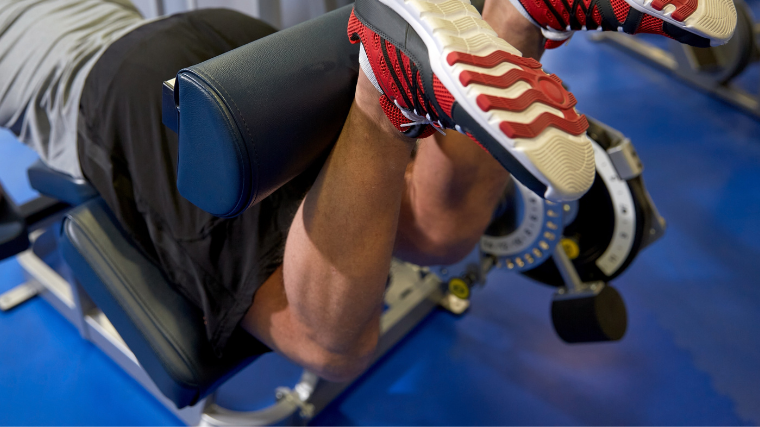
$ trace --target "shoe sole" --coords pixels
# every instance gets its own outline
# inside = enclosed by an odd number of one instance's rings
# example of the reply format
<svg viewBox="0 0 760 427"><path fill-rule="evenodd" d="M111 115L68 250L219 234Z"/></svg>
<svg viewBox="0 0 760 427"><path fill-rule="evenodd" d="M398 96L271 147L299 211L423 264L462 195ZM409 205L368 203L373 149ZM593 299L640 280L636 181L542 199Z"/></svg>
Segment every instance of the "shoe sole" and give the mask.
<svg viewBox="0 0 760 427"><path fill-rule="evenodd" d="M685 30L710 40L711 46L718 46L726 43L732 36L736 27L737 17L736 9L732 0L687 0L683 2L679 0L625 0L629 5L640 12L654 16Z"/></svg>
<svg viewBox="0 0 760 427"><path fill-rule="evenodd" d="M471 134L517 179L536 193L551 201L576 200L593 184L595 166L592 146L585 134L587 123L583 116L572 122L565 119L563 113L553 106L564 103L564 108L575 106L575 98L561 86L560 80L543 72L539 63L521 56L521 52L497 36L471 4L456 0L357 0L355 12L362 22L384 38L394 41L389 35L399 31L398 24L386 24L395 27L384 30L361 19L360 9L374 7L368 2L379 2L389 8L411 26L424 44L432 72L456 100L451 109L451 116L460 127L460 131ZM523 79L526 74L536 79L534 85ZM419 62L412 53L409 58Z"/></svg>

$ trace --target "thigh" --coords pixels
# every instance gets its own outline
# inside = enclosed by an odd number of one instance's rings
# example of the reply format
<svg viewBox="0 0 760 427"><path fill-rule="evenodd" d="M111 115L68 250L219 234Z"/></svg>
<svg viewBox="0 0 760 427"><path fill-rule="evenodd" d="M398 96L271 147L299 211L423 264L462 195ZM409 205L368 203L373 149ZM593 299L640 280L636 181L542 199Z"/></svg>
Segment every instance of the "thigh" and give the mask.
<svg viewBox="0 0 760 427"><path fill-rule="evenodd" d="M297 179L239 217L232 219L217 218L197 208L182 197L176 189L177 136L161 124L161 84L182 68L196 64L272 33L274 29L260 21L233 11L206 9L167 18L138 28L112 45L94 67L87 81L81 100L78 133L79 157L84 174L95 186L126 230L139 246L161 266L177 289L202 308L206 317L208 337L219 352L251 303L254 292L281 263L285 234L310 181Z"/></svg>

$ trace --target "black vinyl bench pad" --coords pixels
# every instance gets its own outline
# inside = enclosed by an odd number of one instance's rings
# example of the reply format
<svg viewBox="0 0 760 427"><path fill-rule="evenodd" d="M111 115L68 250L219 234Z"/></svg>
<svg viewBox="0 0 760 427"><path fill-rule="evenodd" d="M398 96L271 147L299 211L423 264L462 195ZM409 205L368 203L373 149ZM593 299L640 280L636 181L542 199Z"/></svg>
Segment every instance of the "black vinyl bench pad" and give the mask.
<svg viewBox="0 0 760 427"><path fill-rule="evenodd" d="M72 210L63 221L59 245L61 253L88 295L109 319L140 363L162 392L180 408L196 403L267 349L242 330L236 331L222 357L218 359L206 337L202 311L173 289L158 267L147 258L132 243L118 224L101 198L96 198Z"/></svg>

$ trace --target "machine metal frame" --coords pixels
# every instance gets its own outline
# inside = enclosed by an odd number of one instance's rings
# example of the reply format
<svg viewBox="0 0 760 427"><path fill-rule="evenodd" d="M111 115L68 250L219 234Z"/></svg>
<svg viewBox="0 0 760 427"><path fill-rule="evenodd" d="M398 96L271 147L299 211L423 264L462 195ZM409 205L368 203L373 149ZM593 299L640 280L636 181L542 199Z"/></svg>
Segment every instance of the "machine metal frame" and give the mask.
<svg viewBox="0 0 760 427"><path fill-rule="evenodd" d="M0 295L0 309L8 310L37 295L43 298L76 327L82 337L97 346L177 417L188 425L220 426L237 425L270 425L274 424L305 425L356 380L340 383L328 382L305 370L299 382L291 388L281 386L274 391L276 403L263 409L252 411L231 410L216 400L216 391L193 406L179 410L174 403L163 395L103 313L87 295L59 254L58 247L58 229L69 208L55 200L44 197L21 206L20 210L28 225L30 247L16 256L28 281ZM386 309L381 316L381 334L373 363L380 359L439 305L455 314L462 314L468 309L471 288L484 285L489 271L493 268L513 269L508 258L490 254L479 247L456 265L432 268L422 267L393 259L389 273L390 279L384 298ZM551 253L563 282L554 295L552 318L559 336L565 339L559 329L575 333L599 329L601 324L595 316L576 316L577 310L586 310L584 301L591 301L606 293L605 301L620 299L615 290L603 281L583 281L561 244L544 250ZM641 174L642 166L629 140L620 133L598 123L597 129L616 141L606 152L616 176L623 180L634 179ZM650 199L652 221L641 245L646 246L661 236L666 226ZM562 308L563 314L555 318L554 306ZM617 306L619 316L625 317L625 306Z"/></svg>

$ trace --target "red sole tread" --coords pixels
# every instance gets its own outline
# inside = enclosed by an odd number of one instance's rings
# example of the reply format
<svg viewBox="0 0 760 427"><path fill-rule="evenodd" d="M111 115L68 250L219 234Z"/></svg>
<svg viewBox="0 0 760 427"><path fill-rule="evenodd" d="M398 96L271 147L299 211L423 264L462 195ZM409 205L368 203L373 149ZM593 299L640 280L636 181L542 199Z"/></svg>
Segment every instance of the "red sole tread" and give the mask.
<svg viewBox="0 0 760 427"><path fill-rule="evenodd" d="M468 70L463 71L459 77L461 84L466 87L472 84L477 84L504 89L520 81L527 83L532 87L516 98L506 98L481 94L475 99L482 111L501 110L517 112L523 111L535 103L541 103L561 111L564 117L545 112L530 123L519 123L504 121L499 125L502 132L510 138L532 138L538 136L548 127L553 127L577 136L583 134L589 125L585 116L577 113L574 108L577 102L574 96L562 87L561 80L556 76L546 74L541 68L541 64L533 59L521 57L504 51L495 51L486 56L479 56L458 52L452 52L446 57L449 65L461 63L490 69L504 62L508 62L519 66L521 69L513 69L500 76L495 76Z"/></svg>
<svg viewBox="0 0 760 427"><path fill-rule="evenodd" d="M672 12L671 17L675 20L682 22L696 11L698 4L698 0L653 0L651 7L661 12L665 6L669 4L673 5L676 9Z"/></svg>

